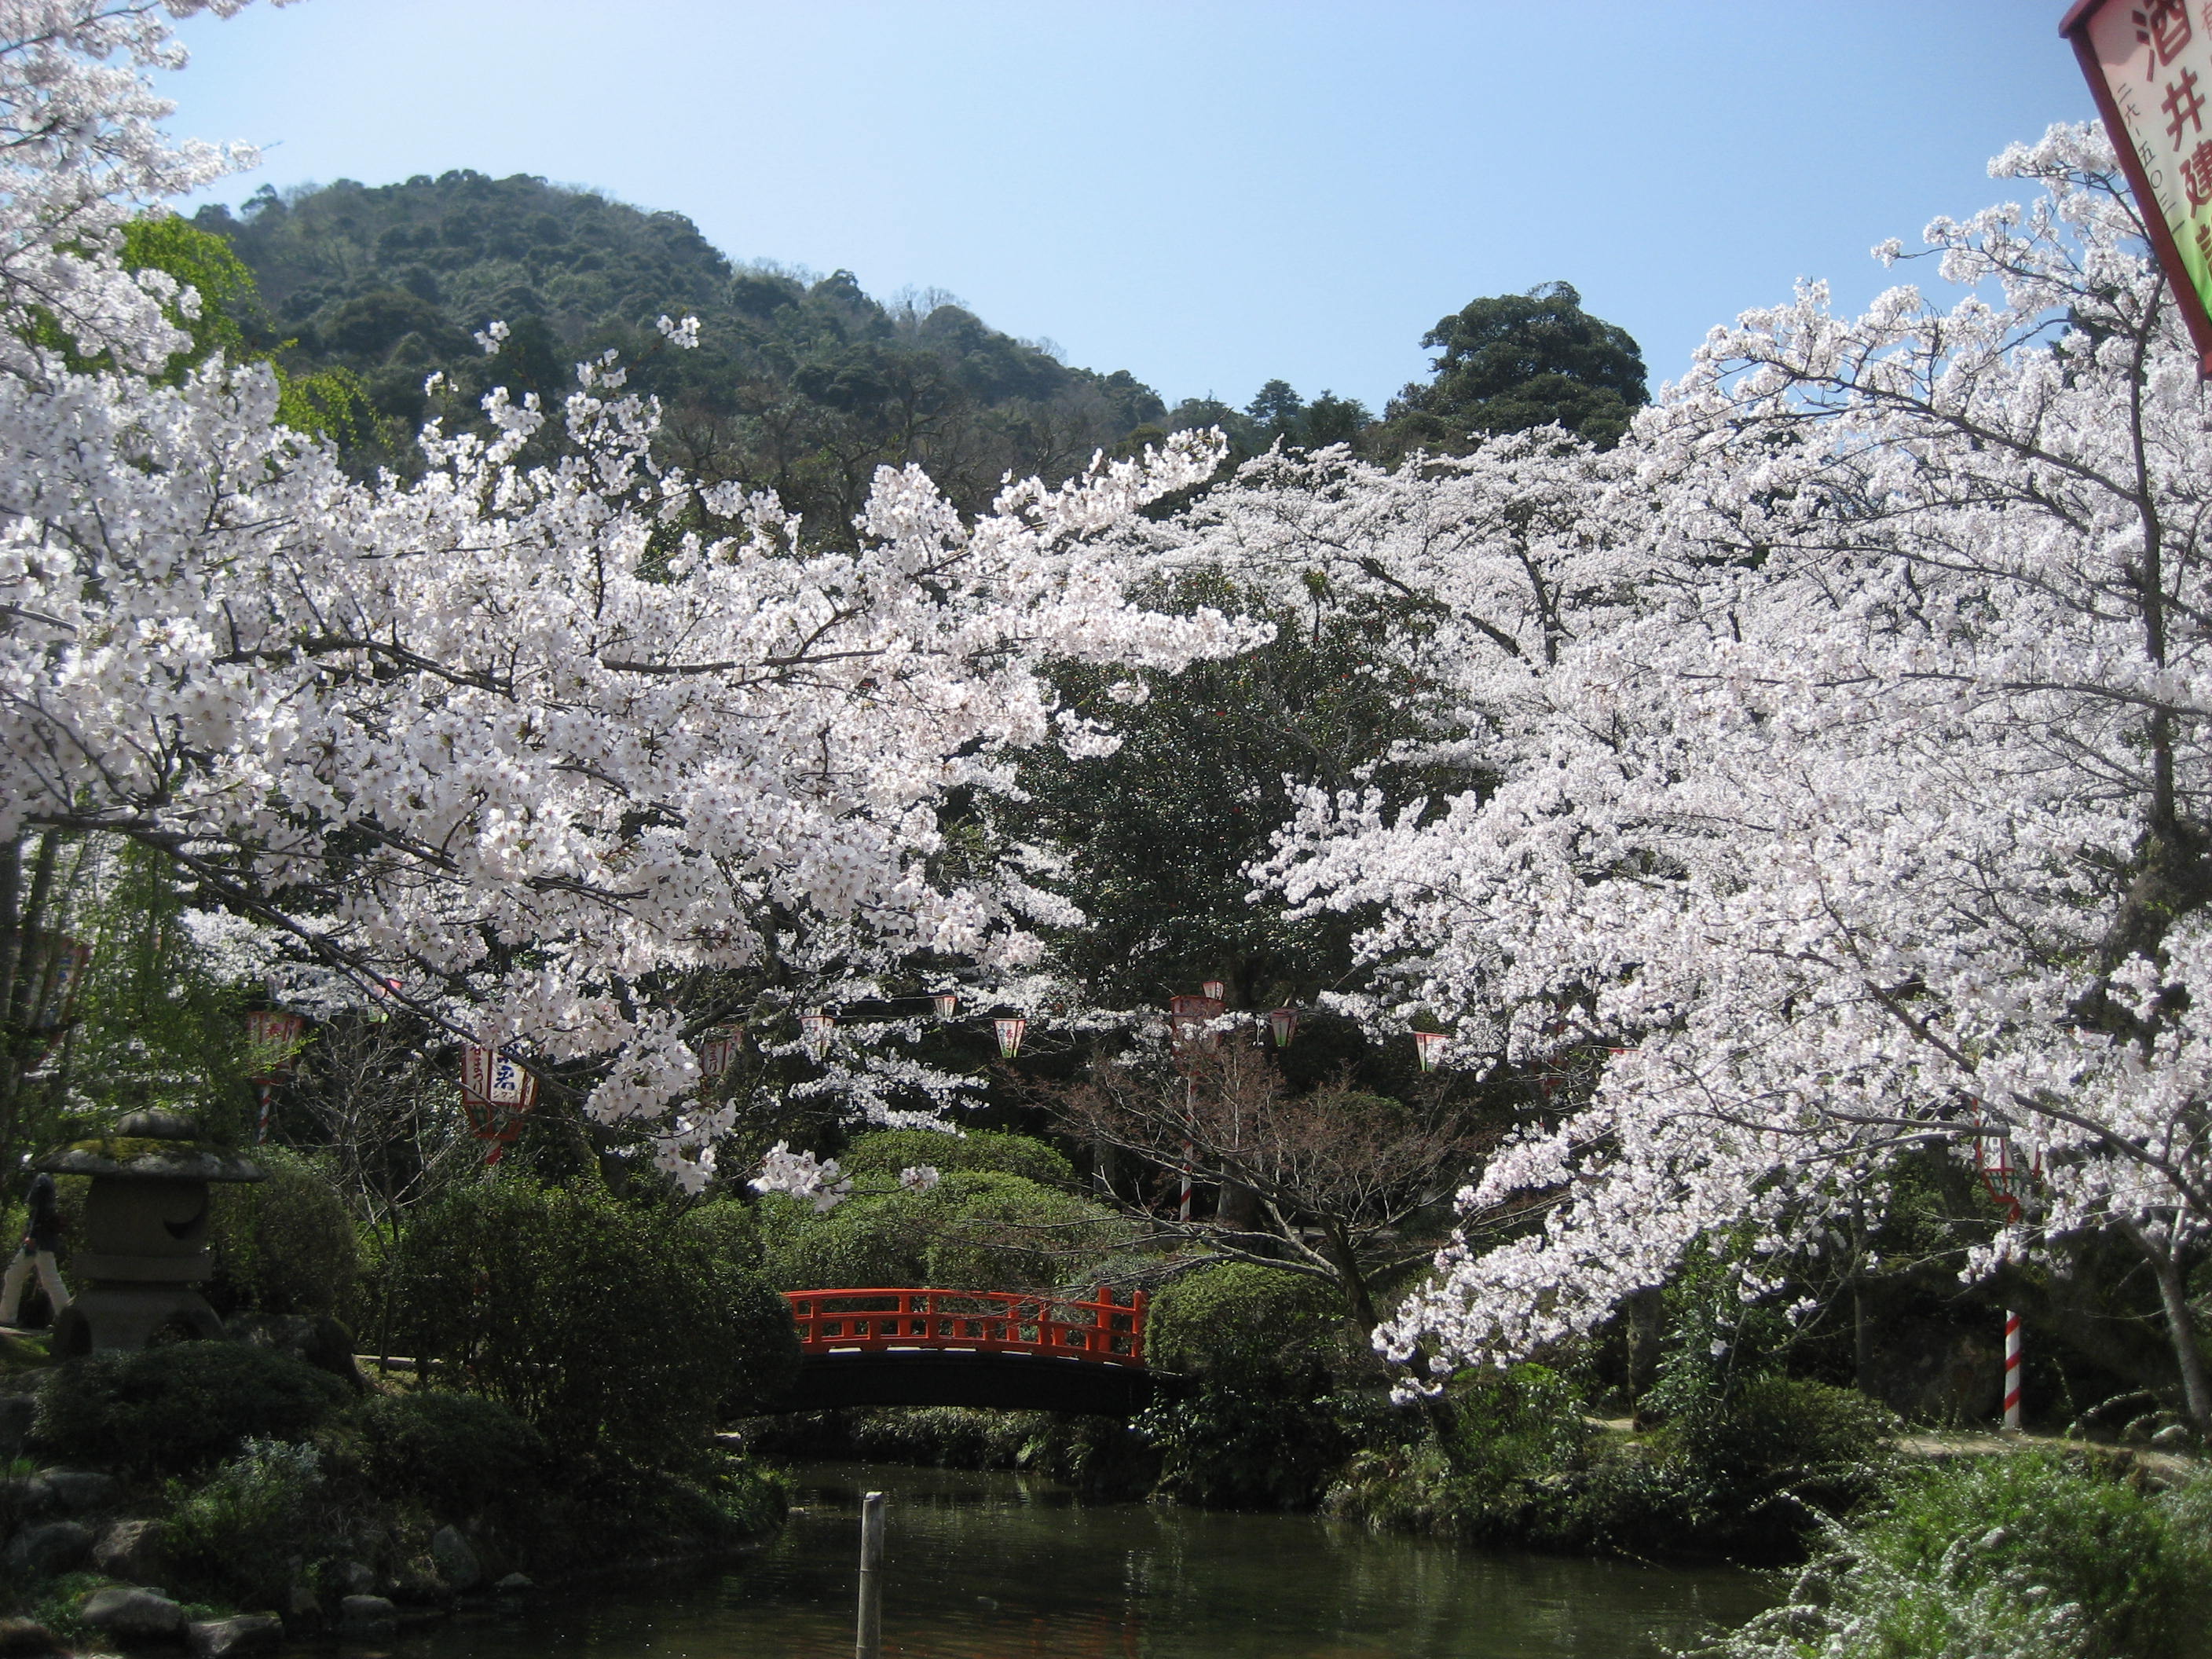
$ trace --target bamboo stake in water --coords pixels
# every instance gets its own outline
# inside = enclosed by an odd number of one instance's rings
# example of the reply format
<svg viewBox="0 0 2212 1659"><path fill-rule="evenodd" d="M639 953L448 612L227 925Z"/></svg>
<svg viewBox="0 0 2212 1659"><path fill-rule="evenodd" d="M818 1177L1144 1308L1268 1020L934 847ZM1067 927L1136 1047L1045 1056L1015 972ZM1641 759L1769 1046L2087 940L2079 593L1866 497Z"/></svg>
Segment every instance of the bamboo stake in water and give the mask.
<svg viewBox="0 0 2212 1659"><path fill-rule="evenodd" d="M861 1539L856 1659L881 1659L881 1568L884 1535L884 1494L878 1491L863 1494L861 1513Z"/></svg>

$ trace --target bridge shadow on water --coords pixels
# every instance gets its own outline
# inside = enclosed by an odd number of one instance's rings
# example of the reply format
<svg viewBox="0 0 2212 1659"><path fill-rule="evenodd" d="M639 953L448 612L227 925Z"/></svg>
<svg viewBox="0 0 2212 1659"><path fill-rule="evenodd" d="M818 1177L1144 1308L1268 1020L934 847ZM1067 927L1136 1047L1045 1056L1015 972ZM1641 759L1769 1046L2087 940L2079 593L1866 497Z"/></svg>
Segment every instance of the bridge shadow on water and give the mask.
<svg viewBox="0 0 2212 1659"><path fill-rule="evenodd" d="M1133 1415L1158 1398L1181 1393L1183 1379L1138 1367L1097 1364L1079 1360L998 1353L918 1349L805 1355L792 1388L763 1408L763 1414L801 1413L852 1407L890 1406L957 1406L1024 1410L1047 1410L1123 1418Z"/></svg>

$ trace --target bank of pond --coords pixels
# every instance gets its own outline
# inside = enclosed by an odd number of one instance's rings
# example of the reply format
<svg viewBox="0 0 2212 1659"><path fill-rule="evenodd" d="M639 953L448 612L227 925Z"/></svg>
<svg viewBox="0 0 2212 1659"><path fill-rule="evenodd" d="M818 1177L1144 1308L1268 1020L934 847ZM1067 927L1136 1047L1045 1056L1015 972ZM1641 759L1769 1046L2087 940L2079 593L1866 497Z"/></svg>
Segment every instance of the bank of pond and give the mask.
<svg viewBox="0 0 2212 1659"><path fill-rule="evenodd" d="M209 1654L329 1638L401 1641L456 1656L514 1642L621 1656L665 1627L696 1653L806 1652L850 1613L849 1467L901 1494L905 1607L919 1654L1073 1651L1455 1655L1656 1652L1699 1644L1735 1659L2191 1655L2212 1629L2212 1501L2175 1462L2081 1448L1925 1464L1888 1406L1800 1368L1784 1328L1742 1317L1723 1267L1711 1255L1665 1290L1643 1360L1594 1344L1538 1364L1465 1369L1409 1401L1327 1284L1266 1264L1163 1257L1087 1201L1052 1147L1018 1137L881 1135L848 1148L856 1195L829 1211L777 1196L685 1203L508 1175L455 1185L382 1236L356 1229L308 1162L270 1151L268 1182L222 1200L210 1233L228 1336L51 1363L34 1340L0 1334L2 1654L187 1643ZM1147 1359L1177 1382L1133 1419L939 1407L776 1415L801 1362L784 1291L866 1284L1148 1293ZM917 1142L952 1147L930 1184L902 1182Z"/></svg>
<svg viewBox="0 0 2212 1659"><path fill-rule="evenodd" d="M2142 1460L2079 1449L1924 1462L1877 1445L1856 1498L1831 1518L1803 1492L1768 1491L1808 1520L1791 1567L1761 1570L1701 1551L1607 1549L1526 1546L1606 1488L1565 1468L1504 1474L1513 1434L1484 1429L1466 1387L1451 1430L1409 1431L1395 1461L1371 1449L1348 1460L1316 1510L1209 1506L1164 1498L1158 1422L913 1407L752 1420L654 1461L555 1444L499 1401L409 1379L348 1382L278 1342L195 1341L12 1371L0 1425L21 1454L0 1481L9 1655L171 1646L215 1656L337 1639L442 1659L559 1652L622 1659L672 1650L713 1658L850 1650L859 1491L886 1489L895 1499L886 1619L894 1652L996 1659L1015 1653L1506 1659L1702 1652L1720 1659L1904 1659L1991 1654L2045 1658L2202 1654L2212 1606L2212 1485L2157 1480ZM1585 1423L1581 1470L1648 1466L1647 1522L1698 1462L1660 1436ZM1706 1485L1697 1501L1729 1504L1755 1489ZM1449 1448L1487 1445L1490 1465Z"/></svg>

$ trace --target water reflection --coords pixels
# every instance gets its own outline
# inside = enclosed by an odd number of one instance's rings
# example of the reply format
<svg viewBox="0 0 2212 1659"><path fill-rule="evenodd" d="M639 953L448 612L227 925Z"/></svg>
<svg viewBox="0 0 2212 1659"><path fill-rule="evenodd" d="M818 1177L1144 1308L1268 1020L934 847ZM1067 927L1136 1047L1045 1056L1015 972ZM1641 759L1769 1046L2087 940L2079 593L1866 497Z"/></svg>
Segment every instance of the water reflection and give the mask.
<svg viewBox="0 0 2212 1659"><path fill-rule="evenodd" d="M512 1659L552 1654L572 1659L843 1659L851 1653L859 1492L872 1487L891 1493L884 1622L886 1654L924 1659L1650 1659L1714 1624L1739 1621L1768 1600L1761 1580L1732 1570L1665 1571L1623 1563L1481 1553L1416 1540L1376 1538L1306 1517L1210 1513L1131 1504L1080 1504L1061 1488L1011 1475L818 1464L800 1471L802 1512L773 1546L738 1565L566 1605L556 1598L507 1613L477 1613L402 1646L409 1659Z"/></svg>

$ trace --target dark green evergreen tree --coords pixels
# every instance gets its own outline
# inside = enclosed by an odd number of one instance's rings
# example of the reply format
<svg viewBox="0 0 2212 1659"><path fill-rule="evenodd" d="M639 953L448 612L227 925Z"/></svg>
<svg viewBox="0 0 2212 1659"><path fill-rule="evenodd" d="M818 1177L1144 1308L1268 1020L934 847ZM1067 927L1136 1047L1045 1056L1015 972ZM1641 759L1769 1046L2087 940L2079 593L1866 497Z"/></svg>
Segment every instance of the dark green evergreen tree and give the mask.
<svg viewBox="0 0 2212 1659"><path fill-rule="evenodd" d="M1637 410L1650 402L1645 367L1638 343L1622 329L1584 312L1577 289L1566 282L1553 282L1522 294L1480 298L1442 319L1423 337L1423 346L1437 349L1432 382L1408 384L1390 404L1376 447L1393 459L1417 448L1434 453L1464 453L1480 434L1518 431L1556 422L1603 448L1619 442Z"/></svg>

